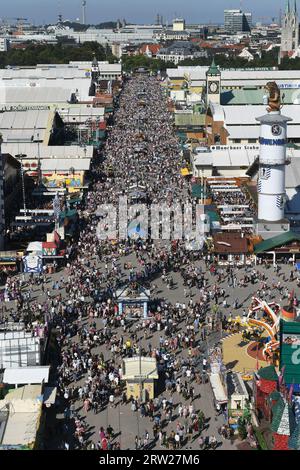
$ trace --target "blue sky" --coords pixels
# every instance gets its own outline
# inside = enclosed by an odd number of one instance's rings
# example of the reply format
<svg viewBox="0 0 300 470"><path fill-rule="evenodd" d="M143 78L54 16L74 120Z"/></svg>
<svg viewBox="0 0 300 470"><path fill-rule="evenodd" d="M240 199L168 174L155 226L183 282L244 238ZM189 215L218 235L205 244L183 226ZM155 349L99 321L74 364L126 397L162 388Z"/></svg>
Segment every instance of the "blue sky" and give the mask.
<svg viewBox="0 0 300 470"><path fill-rule="evenodd" d="M157 13L161 14L170 22L174 16L183 16L189 22L223 22L223 8L240 8L240 0L187 0L87 0L87 22L99 22L121 18L138 23L148 23L154 20ZM81 16L81 0L2 0L0 18L7 17L26 17L38 24L56 21L60 9L65 19L75 20ZM263 17L272 18L278 18L280 8L284 8L285 0L242 0L243 10L252 12L256 21Z"/></svg>

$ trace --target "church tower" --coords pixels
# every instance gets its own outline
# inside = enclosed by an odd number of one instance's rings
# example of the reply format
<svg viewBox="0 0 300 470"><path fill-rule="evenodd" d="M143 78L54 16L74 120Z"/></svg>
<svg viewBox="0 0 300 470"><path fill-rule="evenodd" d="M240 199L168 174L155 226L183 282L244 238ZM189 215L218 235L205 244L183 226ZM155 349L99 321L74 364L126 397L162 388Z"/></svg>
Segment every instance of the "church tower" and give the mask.
<svg viewBox="0 0 300 470"><path fill-rule="evenodd" d="M297 8L297 4L296 0L294 2L294 6L292 9L290 5L290 0L287 0L286 3L285 13L282 20L281 44L280 53L280 57L290 56L299 46L299 20Z"/></svg>
<svg viewBox="0 0 300 470"><path fill-rule="evenodd" d="M219 68L215 63L214 58L213 61L211 65L206 74L206 102L208 106L210 104L208 103L220 104L221 100L221 73Z"/></svg>

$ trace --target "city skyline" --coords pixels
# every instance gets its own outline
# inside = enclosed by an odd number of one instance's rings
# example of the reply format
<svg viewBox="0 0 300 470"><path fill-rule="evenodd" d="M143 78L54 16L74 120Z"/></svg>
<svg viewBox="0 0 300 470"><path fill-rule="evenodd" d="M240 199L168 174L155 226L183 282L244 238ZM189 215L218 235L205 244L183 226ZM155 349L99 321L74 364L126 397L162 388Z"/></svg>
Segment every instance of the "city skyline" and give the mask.
<svg viewBox="0 0 300 470"><path fill-rule="evenodd" d="M252 12L254 21L269 21L273 18L278 19L280 10L284 11L285 0L266 0L262 2L258 0L213 0L208 6L204 0L188 0L183 4L178 0L164 0L164 2L153 0L149 6L135 0L111 0L106 5L98 0L87 0L86 15L86 22L94 24L107 21L115 21L119 18L125 18L128 22L139 23L154 23L157 13L170 23L174 17L184 17L188 23L223 23L224 15L224 9L238 9L242 6L242 10ZM62 14L64 20L74 21L82 18L81 0L12 0L3 7L0 18L10 18L15 16L17 11L18 16L24 16L31 22L36 24L51 23L57 22L58 14ZM205 6L205 12L201 12L201 5Z"/></svg>

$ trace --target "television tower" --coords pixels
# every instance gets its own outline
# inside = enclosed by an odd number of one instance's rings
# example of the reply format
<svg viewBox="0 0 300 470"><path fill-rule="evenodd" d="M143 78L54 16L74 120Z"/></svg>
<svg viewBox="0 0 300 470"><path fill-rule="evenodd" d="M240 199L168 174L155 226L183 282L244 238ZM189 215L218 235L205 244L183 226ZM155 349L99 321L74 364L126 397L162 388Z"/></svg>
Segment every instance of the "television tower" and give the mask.
<svg viewBox="0 0 300 470"><path fill-rule="evenodd" d="M88 1L84 0L82 2L82 24L86 24L86 8L87 2Z"/></svg>

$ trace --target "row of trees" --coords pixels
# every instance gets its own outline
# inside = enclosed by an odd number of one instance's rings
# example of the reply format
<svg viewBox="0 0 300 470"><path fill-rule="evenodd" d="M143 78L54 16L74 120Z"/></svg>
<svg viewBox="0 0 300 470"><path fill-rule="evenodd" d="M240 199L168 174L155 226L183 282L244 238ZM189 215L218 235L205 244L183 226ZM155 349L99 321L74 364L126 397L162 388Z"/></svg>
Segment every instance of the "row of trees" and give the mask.
<svg viewBox="0 0 300 470"><path fill-rule="evenodd" d="M256 68L273 67L278 66L278 49L275 49L269 52L263 52L261 58L256 58L250 62L245 59L233 56L228 56L224 54L219 54L214 56L216 64L220 66L220 68ZM167 68L173 68L177 66L171 62L165 62L159 59L154 59L146 57L142 55L123 57L123 62L125 71L130 71L138 67L146 67L154 71L160 70L163 71ZM204 57L195 59L187 59L179 63L179 65L186 66L208 66L212 63L213 54L208 57ZM280 67L284 69L291 69L300 68L300 59L284 59Z"/></svg>
<svg viewBox="0 0 300 470"><path fill-rule="evenodd" d="M0 68L10 65L13 66L34 66L38 64L68 63L70 61L84 61L93 60L94 54L99 61L107 60L111 62L116 62L117 60L115 56L113 56L109 47L104 47L96 42L87 42L80 45L65 45L61 44L53 45L29 45L25 50L17 49L11 49L7 52L0 53Z"/></svg>
<svg viewBox="0 0 300 470"><path fill-rule="evenodd" d="M293 59L287 58L282 59L280 65L278 62L279 48L275 48L269 52L262 52L261 58L257 57L252 61L247 60L239 57L229 56L222 54L215 55L214 57L216 64L220 66L220 68L268 68L277 67L281 70L300 70L300 58ZM139 67L146 67L155 72L159 70L163 71L167 69L177 67L173 62L165 62L159 59L154 59L146 57L142 55L138 55L136 56L126 56L122 59L125 71L131 71ZM179 63L179 65L186 66L208 66L212 63L213 54L206 58L187 59Z"/></svg>
<svg viewBox="0 0 300 470"><path fill-rule="evenodd" d="M150 58L141 54L134 56L123 56L122 60L123 68L125 72L130 72L137 68L143 67L148 69L152 71L152 72L163 71L169 68L173 68L175 67L174 63L170 62L166 62L160 59L156 59Z"/></svg>
<svg viewBox="0 0 300 470"><path fill-rule="evenodd" d="M60 43L55 45L37 45L29 44L27 48L23 50L19 49L11 49L7 52L0 52L0 68L7 66L34 66L39 63L67 63L70 61L84 61L92 60L95 55L99 61L103 60L107 60L111 62L116 62L117 58L113 56L109 46L105 47L96 42L86 42L82 44L73 44L69 45ZM257 58L249 62L242 58L218 54L214 56L216 64L223 68L247 68L278 67L283 70L300 70L300 58L292 59L284 58L278 66L278 48L274 48L271 52L263 52L261 58ZM143 55L138 55L134 56L124 56L122 59L124 70L128 72L140 67L145 67L154 72L163 71L167 69L177 67L174 63L147 57ZM188 59L180 62L180 65L189 66L208 66L212 63L212 55L206 58Z"/></svg>

